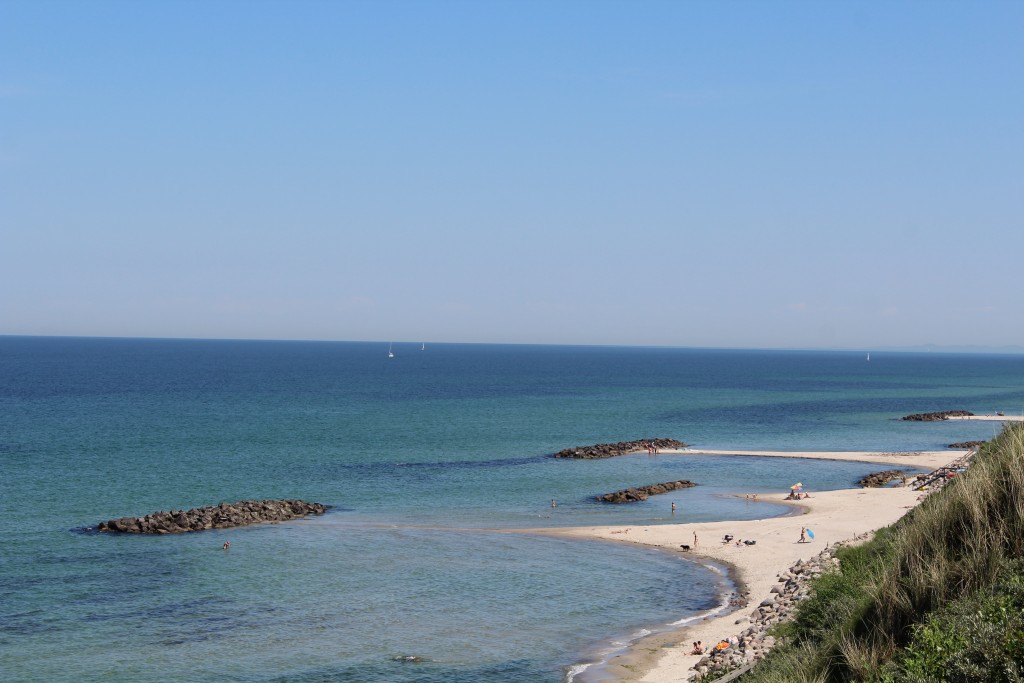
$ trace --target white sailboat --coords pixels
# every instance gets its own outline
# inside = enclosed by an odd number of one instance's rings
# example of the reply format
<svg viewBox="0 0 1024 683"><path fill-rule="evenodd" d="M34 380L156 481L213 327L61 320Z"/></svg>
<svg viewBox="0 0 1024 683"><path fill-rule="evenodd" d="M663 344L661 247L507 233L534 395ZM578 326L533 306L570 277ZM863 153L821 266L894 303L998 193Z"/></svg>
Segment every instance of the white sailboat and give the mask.
<svg viewBox="0 0 1024 683"><path fill-rule="evenodd" d="M868 351L866 359L869 363L871 359L870 357L870 354Z"/></svg>
<svg viewBox="0 0 1024 683"><path fill-rule="evenodd" d="M420 351L425 350L425 343L422 343L421 349L422 350Z"/></svg>
<svg viewBox="0 0 1024 683"><path fill-rule="evenodd" d="M393 343L389 343L388 358L394 358L394 354L392 350L392 347Z"/></svg>

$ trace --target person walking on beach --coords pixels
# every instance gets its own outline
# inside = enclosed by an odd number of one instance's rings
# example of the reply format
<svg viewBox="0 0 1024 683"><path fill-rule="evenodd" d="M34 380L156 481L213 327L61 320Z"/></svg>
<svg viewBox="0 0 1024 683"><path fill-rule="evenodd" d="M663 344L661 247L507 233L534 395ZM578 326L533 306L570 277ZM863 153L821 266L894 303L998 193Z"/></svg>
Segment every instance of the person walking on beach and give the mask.
<svg viewBox="0 0 1024 683"><path fill-rule="evenodd" d="M697 533L698 532L694 531L694 541L693 546L695 549L698 545L698 538Z"/></svg>
<svg viewBox="0 0 1024 683"><path fill-rule="evenodd" d="M806 541L806 528L802 526L800 534L799 543L805 543Z"/></svg>

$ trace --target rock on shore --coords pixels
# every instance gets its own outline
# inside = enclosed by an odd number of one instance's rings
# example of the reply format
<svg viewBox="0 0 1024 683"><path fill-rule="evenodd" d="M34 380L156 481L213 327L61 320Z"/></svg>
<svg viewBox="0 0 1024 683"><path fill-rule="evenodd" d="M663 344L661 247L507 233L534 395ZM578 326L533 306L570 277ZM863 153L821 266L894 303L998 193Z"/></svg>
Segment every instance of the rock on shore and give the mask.
<svg viewBox="0 0 1024 683"><path fill-rule="evenodd" d="M679 480L677 481L669 482L627 489L595 497L598 501L610 503L621 503L641 501L645 500L651 495L655 495L675 490L692 487L698 484L687 480Z"/></svg>
<svg viewBox="0 0 1024 683"><path fill-rule="evenodd" d="M907 475L903 470L887 470L879 472L872 473L858 480L858 485L862 487L867 487L876 488L885 486L890 482L896 479L905 479Z"/></svg>
<svg viewBox="0 0 1024 683"><path fill-rule="evenodd" d="M966 441L964 442L959 442L947 445L947 448L954 449L972 449L977 448L986 443L986 441Z"/></svg>
<svg viewBox="0 0 1024 683"><path fill-rule="evenodd" d="M946 420L950 417L964 417L973 416L973 413L965 410L951 410L935 412L914 414L905 416L900 420L909 421L939 421Z"/></svg>
<svg viewBox="0 0 1024 683"><path fill-rule="evenodd" d="M839 563L835 556L837 547L833 545L807 561L800 560L779 576L777 585L772 588L770 596L762 601L750 614L737 620L737 624L750 624L742 632L723 640L729 646L714 650L716 643L711 643L712 650L695 665L688 679L696 682L715 679L727 672L761 660L777 643L776 638L770 634L771 628L781 621L791 619L798 603L810 594L810 580L826 572L836 569ZM855 538L854 542L866 539L871 534L864 534Z"/></svg>
<svg viewBox="0 0 1024 683"><path fill-rule="evenodd" d="M648 445L652 445L658 449L675 449L686 448L689 444L673 439L663 438L646 439L606 444L598 444L590 446L583 446L566 449L552 455L557 458L596 459L641 452L647 449Z"/></svg>
<svg viewBox="0 0 1024 683"><path fill-rule="evenodd" d="M235 527L265 522L287 521L313 514L320 515L327 511L326 505L298 500L255 500L227 503L184 511L170 511L158 512L142 517L126 517L102 522L96 527L99 532L110 532L152 534L183 533L210 529Z"/></svg>

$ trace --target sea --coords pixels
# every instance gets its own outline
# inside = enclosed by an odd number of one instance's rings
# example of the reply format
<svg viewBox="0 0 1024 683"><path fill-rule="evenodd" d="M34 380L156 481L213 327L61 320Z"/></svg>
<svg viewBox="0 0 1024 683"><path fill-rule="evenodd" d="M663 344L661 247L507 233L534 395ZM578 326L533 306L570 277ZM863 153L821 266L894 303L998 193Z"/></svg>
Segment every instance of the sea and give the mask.
<svg viewBox="0 0 1024 683"><path fill-rule="evenodd" d="M426 343L375 343L0 337L0 679L5 681L88 682L369 683L584 682L606 659L640 637L719 609L730 585L723 571L676 554L624 544L544 536L538 529L588 525L643 525L766 518L788 510L767 500L799 481L811 492L854 487L858 477L888 466L800 459L643 453L602 460L563 460L550 454L574 446L669 436L703 449L896 452L943 449L951 442L990 439L1000 427L994 422L908 422L897 419L909 413L964 409L979 413L1024 413L1024 356L865 352L779 351ZM333 506L324 516L290 522L176 535L144 536L95 533L100 520L244 500L298 498ZM687 478L699 485L623 506L597 503L595 496L624 488Z"/></svg>

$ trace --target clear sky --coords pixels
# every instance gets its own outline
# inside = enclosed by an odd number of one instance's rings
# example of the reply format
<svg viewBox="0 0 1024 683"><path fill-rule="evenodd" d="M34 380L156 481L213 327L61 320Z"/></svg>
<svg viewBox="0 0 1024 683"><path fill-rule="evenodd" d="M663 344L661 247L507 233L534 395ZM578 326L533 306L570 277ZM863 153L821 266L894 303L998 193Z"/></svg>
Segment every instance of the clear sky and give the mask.
<svg viewBox="0 0 1024 683"><path fill-rule="evenodd" d="M468 1L178 1L0 0L0 334L557 343L754 347L879 347L922 344L999 346L1024 343L1024 2L752 2Z"/></svg>

